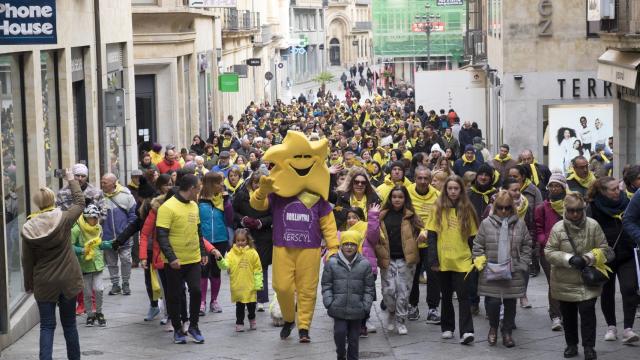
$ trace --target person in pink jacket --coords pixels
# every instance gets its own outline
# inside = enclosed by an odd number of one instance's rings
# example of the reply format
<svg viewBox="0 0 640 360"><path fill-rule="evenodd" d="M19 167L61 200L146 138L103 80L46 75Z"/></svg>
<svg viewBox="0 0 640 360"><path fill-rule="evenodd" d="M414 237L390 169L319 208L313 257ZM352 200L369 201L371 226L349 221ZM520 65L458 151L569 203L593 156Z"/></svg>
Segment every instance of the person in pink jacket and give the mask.
<svg viewBox="0 0 640 360"><path fill-rule="evenodd" d="M364 235L363 242L359 245L358 252L362 254L369 262L372 268L372 272L377 278L377 259L375 253L375 249L380 237L380 224L379 217L381 206L375 203L369 206L367 221L362 221L365 217L362 209L357 207L347 208L346 230L354 230ZM362 321L361 328L361 337L367 337L369 332L376 332L375 326L368 321L370 315L368 314ZM338 238L340 241L340 233L338 233ZM374 301L376 300L374 295Z"/></svg>
<svg viewBox="0 0 640 360"><path fill-rule="evenodd" d="M567 181L563 174L559 173L553 173L550 178L547 188L549 198L535 208L534 215L536 230L536 240L540 246L541 251L540 256L540 262L548 282L550 281L550 265L545 256L543 250L548 240L552 228L557 222L561 220L564 212L564 198L567 192ZM559 302L551 297L550 290L548 295L549 303L549 313L552 323L551 327L553 331L561 331L563 328L561 317Z"/></svg>

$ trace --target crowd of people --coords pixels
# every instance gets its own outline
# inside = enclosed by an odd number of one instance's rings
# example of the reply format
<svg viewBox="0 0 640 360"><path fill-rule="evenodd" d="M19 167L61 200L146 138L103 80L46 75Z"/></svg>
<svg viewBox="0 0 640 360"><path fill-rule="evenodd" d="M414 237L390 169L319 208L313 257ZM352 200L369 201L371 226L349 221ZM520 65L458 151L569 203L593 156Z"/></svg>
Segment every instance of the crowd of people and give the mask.
<svg viewBox="0 0 640 360"><path fill-rule="evenodd" d="M156 143L141 143L139 169L131 173L131 181L123 187L112 173L101 176L100 187L90 184L87 167L77 163L67 174L68 185L57 194L44 187L32 199L40 210L32 215L23 228L25 289L33 291L41 313L41 352L50 352L55 326L55 303L59 305L69 358L80 358L74 314L87 312L86 326L104 326L102 272L106 265L111 283L108 295L131 295L131 267L142 266L150 305L144 320L151 321L160 316L165 330L174 332L175 343L187 343L187 335L200 344L206 341L198 326L199 317L223 311L219 297L224 271L229 271L231 301L236 304L235 331L245 331L245 308L250 331L257 329L256 312L265 311L270 302L269 267L282 254L282 230L274 219L278 202L268 194L276 190L270 181L275 163L263 160L263 155L297 130L311 142L327 141L328 190L327 205L321 209L317 232L324 237L327 254L321 280L323 303L333 319L338 359L358 359L358 339L378 330L369 318L373 302L380 300L386 331L407 335L407 321L419 320L420 284L426 282L427 323L440 325L443 339L453 339L456 326L453 300L457 298L459 342L468 346L476 339L473 317L479 314L481 296L490 326L486 334L489 346L497 345L499 331L505 348L515 347L516 308L532 308L527 296L528 280L543 271L549 285L549 315L551 331L565 331L565 358L577 356L581 336L585 359L596 359L596 301L598 297L608 326L603 340L617 341L615 302L617 277L621 293L624 318L622 344L636 344L640 338L632 329L639 301L637 251L640 239L640 165L626 166L622 180L600 170L596 176L586 157L573 157L570 172L553 171L537 161L532 150L522 149L514 156L506 143L493 158L484 144L478 124L459 118L455 111L416 109L411 97L401 99L377 94L363 101L348 97L343 102L329 92L319 92L317 100L250 104L238 120L231 115L205 139L197 134L188 148ZM300 342L310 342L310 316L298 323ZM299 298L318 279L296 283ZM287 339L294 323L286 319L280 336ZM333 249L328 238L339 238L339 248ZM375 289L378 275L381 289Z"/></svg>

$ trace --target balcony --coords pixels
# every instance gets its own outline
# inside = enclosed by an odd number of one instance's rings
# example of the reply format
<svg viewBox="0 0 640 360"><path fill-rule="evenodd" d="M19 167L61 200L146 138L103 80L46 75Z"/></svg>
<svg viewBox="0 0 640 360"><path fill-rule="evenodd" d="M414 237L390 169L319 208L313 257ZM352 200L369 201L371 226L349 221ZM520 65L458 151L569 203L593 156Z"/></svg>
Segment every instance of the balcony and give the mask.
<svg viewBox="0 0 640 360"><path fill-rule="evenodd" d="M353 31L356 32L364 32L372 30L372 22L370 21L358 21L354 23Z"/></svg>
<svg viewBox="0 0 640 360"><path fill-rule="evenodd" d="M273 36L270 25L263 25L262 24L260 33L254 36L254 40L253 42L254 46L261 47L265 46L272 42L273 38L272 39Z"/></svg>
<svg viewBox="0 0 640 360"><path fill-rule="evenodd" d="M465 47L465 56L471 60L471 64L477 64L484 61L487 57L486 44L487 40L485 31L479 30L469 30L466 34L464 41Z"/></svg>
<svg viewBox="0 0 640 360"><path fill-rule="evenodd" d="M230 35L247 32L257 32L260 28L260 16L259 12L252 12L248 10L241 10L229 8L224 10L222 13L222 29L223 35Z"/></svg>
<svg viewBox="0 0 640 360"><path fill-rule="evenodd" d="M371 0L355 0L355 5L367 5L367 6L371 5Z"/></svg>

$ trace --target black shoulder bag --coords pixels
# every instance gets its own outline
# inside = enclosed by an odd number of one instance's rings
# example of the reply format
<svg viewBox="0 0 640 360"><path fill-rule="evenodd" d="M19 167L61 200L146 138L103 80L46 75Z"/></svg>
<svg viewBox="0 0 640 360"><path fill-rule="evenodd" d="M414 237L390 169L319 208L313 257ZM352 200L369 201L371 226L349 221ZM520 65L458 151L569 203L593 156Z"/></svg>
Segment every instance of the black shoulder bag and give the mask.
<svg viewBox="0 0 640 360"><path fill-rule="evenodd" d="M608 277L593 266L585 266L581 271L581 275L584 285L590 287L599 287L605 284L609 279ZM579 255L576 248L575 244L569 233L566 223L563 223L567 237L574 251L575 255Z"/></svg>

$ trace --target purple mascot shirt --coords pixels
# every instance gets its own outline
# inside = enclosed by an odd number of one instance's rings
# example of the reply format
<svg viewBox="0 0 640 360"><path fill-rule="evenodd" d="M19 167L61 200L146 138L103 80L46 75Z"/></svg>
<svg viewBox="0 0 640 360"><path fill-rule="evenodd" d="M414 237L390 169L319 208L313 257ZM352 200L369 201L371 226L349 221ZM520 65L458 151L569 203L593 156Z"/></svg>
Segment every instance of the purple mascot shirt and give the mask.
<svg viewBox="0 0 640 360"><path fill-rule="evenodd" d="M273 245L278 246L292 248L318 248L321 246L322 234L319 221L323 217L331 213L332 209L331 205L325 200L321 198L309 209L296 197L283 198L275 194L269 194L269 202L272 210L273 222Z"/></svg>

